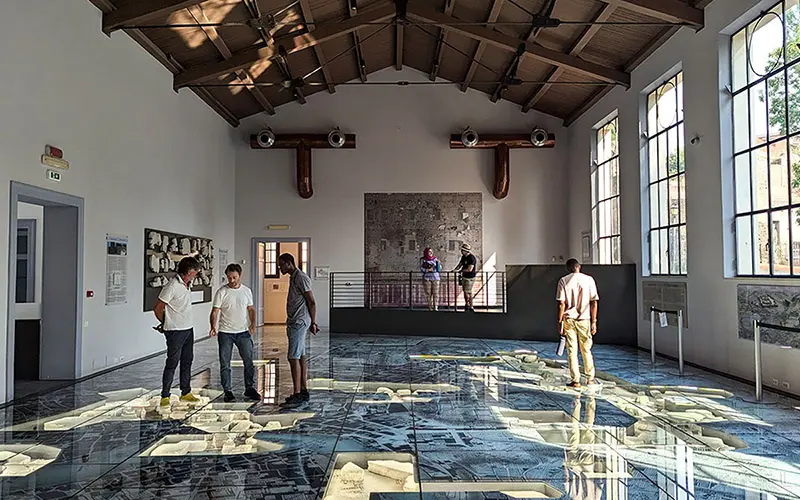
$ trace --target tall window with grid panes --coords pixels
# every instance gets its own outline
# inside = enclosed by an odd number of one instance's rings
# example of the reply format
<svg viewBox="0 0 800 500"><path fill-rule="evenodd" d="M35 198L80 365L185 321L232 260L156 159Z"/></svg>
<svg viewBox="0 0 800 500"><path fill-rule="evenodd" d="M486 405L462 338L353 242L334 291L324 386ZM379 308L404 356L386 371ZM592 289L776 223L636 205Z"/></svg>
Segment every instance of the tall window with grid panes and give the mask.
<svg viewBox="0 0 800 500"><path fill-rule="evenodd" d="M621 260L619 165L618 126L618 121L615 117L595 129L595 133L592 158L591 184L592 188L592 207L591 211L592 221L593 248L592 253L594 262L598 264L619 264Z"/></svg>
<svg viewBox="0 0 800 500"><path fill-rule="evenodd" d="M649 247L651 275L687 275L687 252L684 135L683 90L683 75L681 71L647 95L647 111L646 127L647 141L647 164L649 215L645 214L650 226L646 243Z"/></svg>
<svg viewBox="0 0 800 500"><path fill-rule="evenodd" d="M736 272L742 276L800 276L800 45L800 7L797 0L777 2L731 37L731 87L733 98L733 139L735 200Z"/></svg>

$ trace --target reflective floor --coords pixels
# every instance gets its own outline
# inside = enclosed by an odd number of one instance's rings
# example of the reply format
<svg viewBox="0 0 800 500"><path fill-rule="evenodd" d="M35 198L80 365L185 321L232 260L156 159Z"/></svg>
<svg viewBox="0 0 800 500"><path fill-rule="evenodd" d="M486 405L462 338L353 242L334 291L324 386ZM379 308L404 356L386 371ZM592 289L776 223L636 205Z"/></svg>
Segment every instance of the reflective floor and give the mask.
<svg viewBox="0 0 800 500"><path fill-rule="evenodd" d="M309 340L311 401L298 409L282 410L275 405L291 392L284 331L276 327L257 337L258 390L264 395L263 403L222 403L215 340L195 344L194 389L201 403L188 405L175 400L167 410L157 406L163 357L156 357L53 392L18 401L0 414L0 498L146 499L151 498L256 499L267 498L345 500L437 498L667 499L800 499L800 402L767 395L764 404L751 403L751 387L689 367L681 378L674 363L661 360L654 369L647 354L624 348L595 346L599 385L576 391L565 387L568 378L563 359L554 359L555 344L491 340L318 335ZM234 390L239 396L244 388L240 361L234 368Z"/></svg>

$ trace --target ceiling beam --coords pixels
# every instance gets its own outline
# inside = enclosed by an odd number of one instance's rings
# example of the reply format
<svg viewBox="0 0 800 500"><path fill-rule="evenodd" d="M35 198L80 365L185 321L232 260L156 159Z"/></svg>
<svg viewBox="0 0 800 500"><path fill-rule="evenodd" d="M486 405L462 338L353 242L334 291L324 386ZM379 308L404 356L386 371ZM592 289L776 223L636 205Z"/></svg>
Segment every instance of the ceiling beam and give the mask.
<svg viewBox="0 0 800 500"><path fill-rule="evenodd" d="M404 29L407 18L407 6L408 0L394 0L396 10L395 29L396 36L395 47L395 68L397 71L401 71L403 67L403 55L404 33Z"/></svg>
<svg viewBox="0 0 800 500"><path fill-rule="evenodd" d="M290 81L294 79L288 67L288 54L285 54L277 60L277 66L284 79ZM246 7L250 14L251 18L256 19L262 18L261 10L257 0L243 0ZM257 29L261 37L264 44L268 46L273 42L271 30L267 31L262 26ZM305 97L301 89L296 87L292 87L293 95L300 104L306 104Z"/></svg>
<svg viewBox="0 0 800 500"><path fill-rule="evenodd" d="M622 0L621 4L625 8L635 12L669 22L683 23L687 23L698 29L704 27L704 12L702 8L692 6L681 0ZM612 3L612 0L599 0L605 3Z"/></svg>
<svg viewBox="0 0 800 500"><path fill-rule="evenodd" d="M332 82L333 82L324 54L320 45L315 45L314 48L315 55L322 70L324 80L327 85L328 90L331 94L335 93L335 87ZM310 0L299 0L302 14L308 30L311 33L315 28L313 14L310 4Z"/></svg>
<svg viewBox="0 0 800 500"><path fill-rule="evenodd" d="M189 68L174 77L174 88L177 89L219 77L253 65L261 61L277 57L278 53L277 44L283 44L289 55L325 42L348 34L368 23L372 23L384 21L393 17L395 13L394 7L389 4L362 13L337 23L330 23L318 28L312 33L285 36L275 40L270 44L259 44L253 47L233 54L231 58L225 61L215 61Z"/></svg>
<svg viewBox="0 0 800 500"><path fill-rule="evenodd" d="M267 97L263 93L260 88L254 85L252 75L246 70L237 70L236 74L241 83L246 84L249 91L269 115L274 115L275 111L274 107ZM232 54L229 48L219 34L218 30L212 26L203 26L202 29L215 47L225 59L229 59ZM190 13L199 24L211 24L201 6L196 5L188 8Z"/></svg>
<svg viewBox="0 0 800 500"><path fill-rule="evenodd" d="M573 56L577 56L589 43L592 39L599 31L603 25L599 24L593 24L585 28L585 29L571 47L568 53ZM536 89L534 89L527 98L522 107L522 112L526 112L536 105L552 86L552 83L547 83ZM612 0L601 8L592 19L592 23L600 23L608 20L619 5L619 0ZM545 81L552 82L559 78L564 71L563 67L556 67L546 76Z"/></svg>
<svg viewBox="0 0 800 500"><path fill-rule="evenodd" d="M680 30L679 26L665 28L634 56L625 66L625 71L632 72L661 46ZM612 90L612 87L607 87L599 90L592 95L564 120L564 126L568 127L578 119Z"/></svg>
<svg viewBox="0 0 800 500"><path fill-rule="evenodd" d="M440 31L437 40L433 64L429 76L430 81L435 81L438 75L443 56L447 35L447 31L440 28ZM446 0L444 13L449 16L451 15L455 5L455 0Z"/></svg>
<svg viewBox="0 0 800 500"><path fill-rule="evenodd" d="M403 67L403 54L404 32L404 25L401 23L396 23L396 41L395 46L396 50L395 59L395 68L397 71L401 71Z"/></svg>
<svg viewBox="0 0 800 500"><path fill-rule="evenodd" d="M167 55L139 30L128 30L127 34L174 75L183 70L183 67L175 60ZM239 119L218 100L208 89L202 88L194 88L192 91L227 122L233 127L238 127L240 123ZM105 14L113 11L114 7L110 0L91 0L89 1Z"/></svg>
<svg viewBox="0 0 800 500"><path fill-rule="evenodd" d="M206 0L138 0L118 9L103 14L103 26L102 31L107 35L123 26L134 26L154 19L161 18L177 11L200 4Z"/></svg>
<svg viewBox="0 0 800 500"><path fill-rule="evenodd" d="M463 80L460 88L462 92L466 92L473 78L478 66L478 63L482 57L487 45L486 41L480 40L477 48L474 54L467 72ZM496 21L503 6L506 0L494 0L489 14L487 18L487 23L492 23Z"/></svg>
<svg viewBox="0 0 800 500"><path fill-rule="evenodd" d="M418 0L409 3L409 17L439 25L450 31L487 43L506 50L516 51L520 43L518 38L500 33L491 29L480 26L466 25L453 25L448 23L458 22L458 19L444 14L433 9ZM630 87L630 74L599 64L594 63L529 42L525 44L526 54L534 58L554 65L561 66L584 75L604 81Z"/></svg>
<svg viewBox="0 0 800 500"><path fill-rule="evenodd" d="M363 83L367 81L367 75L366 64L361 47L361 41L358 29L357 29L352 32L353 41L355 50L354 53L359 74L360 81ZM351 18L357 15L358 11L357 0L348 0L348 7L349 17Z"/></svg>
<svg viewBox="0 0 800 500"><path fill-rule="evenodd" d="M507 86L504 82L513 75L516 75L521 58L518 52L507 66L504 72L503 81L497 84L490 97L491 102L496 103L500 98L505 90L507 90ZM532 24L528 30L526 36L522 39L526 42L534 42L543 29ZM538 14L540 16L550 16L555 5L555 0L543 5Z"/></svg>

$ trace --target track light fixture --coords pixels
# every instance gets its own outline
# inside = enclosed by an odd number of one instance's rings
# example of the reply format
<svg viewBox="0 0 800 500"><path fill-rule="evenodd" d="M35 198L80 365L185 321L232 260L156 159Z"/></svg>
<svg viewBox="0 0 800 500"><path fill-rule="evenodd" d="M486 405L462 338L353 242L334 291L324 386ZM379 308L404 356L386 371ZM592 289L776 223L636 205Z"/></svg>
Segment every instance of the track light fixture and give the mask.
<svg viewBox="0 0 800 500"><path fill-rule="evenodd" d="M259 132L256 137L257 142L260 147L265 148L269 148L273 146L275 142L275 135L272 131L271 128L267 127Z"/></svg>
<svg viewBox="0 0 800 500"><path fill-rule="evenodd" d="M345 143L345 134L341 132L341 130L336 126L328 135L328 141L332 148L341 148Z"/></svg>
<svg viewBox="0 0 800 500"><path fill-rule="evenodd" d="M468 126L464 130L461 136L461 142L465 147L470 148L476 146L479 141L479 137L477 133Z"/></svg>
<svg viewBox="0 0 800 500"><path fill-rule="evenodd" d="M547 131L541 128L535 127L531 133L530 139L532 144L536 147L540 147L544 146L547 142L549 137Z"/></svg>

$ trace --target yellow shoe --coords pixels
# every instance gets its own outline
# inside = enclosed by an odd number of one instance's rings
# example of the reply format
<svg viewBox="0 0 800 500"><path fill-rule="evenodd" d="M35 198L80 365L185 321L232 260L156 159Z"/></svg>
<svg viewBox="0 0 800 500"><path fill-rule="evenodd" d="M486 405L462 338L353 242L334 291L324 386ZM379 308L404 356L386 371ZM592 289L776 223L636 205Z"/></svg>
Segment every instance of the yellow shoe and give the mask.
<svg viewBox="0 0 800 500"><path fill-rule="evenodd" d="M180 397L180 400L184 402L196 403L200 401L194 394L190 393L187 394Z"/></svg>
<svg viewBox="0 0 800 500"><path fill-rule="evenodd" d="M160 401L160 406L163 407L169 407L170 405L170 398L168 397L162 397Z"/></svg>

